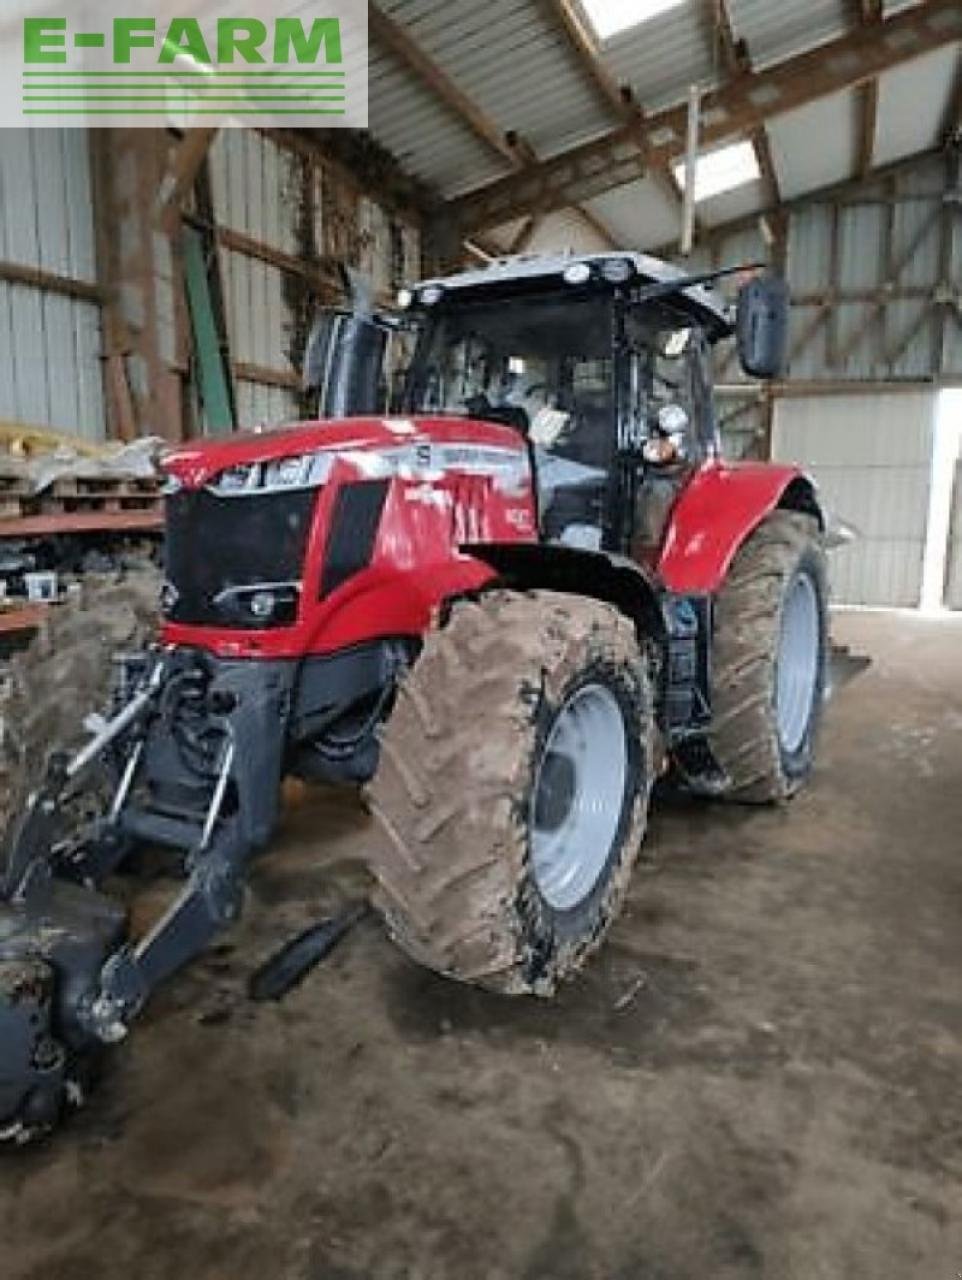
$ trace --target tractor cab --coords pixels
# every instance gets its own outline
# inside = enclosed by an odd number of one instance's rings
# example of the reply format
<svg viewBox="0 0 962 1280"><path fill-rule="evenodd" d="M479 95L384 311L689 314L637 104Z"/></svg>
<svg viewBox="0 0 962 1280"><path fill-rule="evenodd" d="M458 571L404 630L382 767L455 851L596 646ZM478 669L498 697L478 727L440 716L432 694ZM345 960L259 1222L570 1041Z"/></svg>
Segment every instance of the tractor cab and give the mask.
<svg viewBox="0 0 962 1280"><path fill-rule="evenodd" d="M693 470L719 453L719 438L712 394L711 353L714 342L744 330L743 361L762 375L776 362L784 330L784 293L777 281L754 282L734 311L714 286L715 276L686 278L677 269L639 253L614 256L538 256L502 260L482 269L427 281L400 293L401 326L413 342L413 354L395 385L391 410L415 417L451 416L510 425L529 443L536 478L542 536L550 542L648 559L656 552L674 499ZM354 315L320 325L306 366L320 393L321 418L384 408L376 382L391 329L383 320Z"/></svg>

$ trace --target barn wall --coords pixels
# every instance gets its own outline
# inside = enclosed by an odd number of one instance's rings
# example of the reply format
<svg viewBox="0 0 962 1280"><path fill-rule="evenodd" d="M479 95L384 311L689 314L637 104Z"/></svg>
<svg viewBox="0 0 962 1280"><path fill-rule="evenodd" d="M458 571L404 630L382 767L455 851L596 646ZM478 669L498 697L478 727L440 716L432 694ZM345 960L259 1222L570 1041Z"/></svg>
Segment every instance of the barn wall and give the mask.
<svg viewBox="0 0 962 1280"><path fill-rule="evenodd" d="M225 130L215 139L208 161L213 217L220 235L218 253L228 343L233 369L239 427L287 421L298 414L299 371L306 334L316 307L343 298L342 280L336 266L339 261L357 268L373 285L379 302L391 302L399 285L421 275L420 231L413 219L389 209L363 190L340 168L254 131Z"/></svg>
<svg viewBox="0 0 962 1280"><path fill-rule="evenodd" d="M80 130L9 130L0 131L0 408L0 419L53 427L96 440L105 434L103 385L101 366L101 319L98 301L67 294L70 282L95 286L97 275L88 135ZM62 291L51 278L46 287L14 281L23 267L63 281Z"/></svg>
<svg viewBox="0 0 962 1280"><path fill-rule="evenodd" d="M831 553L830 564L834 600L843 604L914 607L920 603L930 490L933 441L937 396L932 392L917 392L886 395L823 396L781 400L776 404L772 445L775 459L799 463L812 473L830 512L855 526L860 536L854 544Z"/></svg>

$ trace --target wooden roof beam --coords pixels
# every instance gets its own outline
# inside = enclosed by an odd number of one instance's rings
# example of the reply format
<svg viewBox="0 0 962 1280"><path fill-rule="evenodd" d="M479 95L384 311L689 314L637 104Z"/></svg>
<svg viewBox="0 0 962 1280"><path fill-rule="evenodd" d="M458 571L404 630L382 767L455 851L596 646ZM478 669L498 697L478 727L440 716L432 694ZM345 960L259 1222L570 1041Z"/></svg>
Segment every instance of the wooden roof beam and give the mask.
<svg viewBox="0 0 962 1280"><path fill-rule="evenodd" d="M879 100L879 78L874 77L859 88L858 121L858 133L856 163L856 175L863 179L873 170L874 162Z"/></svg>
<svg viewBox="0 0 962 1280"><path fill-rule="evenodd" d="M517 172L522 173L539 164L539 158L527 140L515 130L501 131L482 109L467 96L437 63L426 54L403 26L397 22L370 0L369 17L371 33L411 72L491 151L501 157ZM613 248L618 247L610 233L587 211L573 203L572 210ZM488 247L480 244L475 234L474 243L487 253Z"/></svg>
<svg viewBox="0 0 962 1280"><path fill-rule="evenodd" d="M539 0L541 8L562 33L569 51L575 63L596 93L603 106L613 117L628 126L636 140L640 153L644 154L648 144L645 113L633 96L630 86L618 84L600 57L594 37L586 27L580 13L571 0ZM674 204L680 208L682 203L682 195L667 165L649 174L662 192Z"/></svg>
<svg viewBox="0 0 962 1280"><path fill-rule="evenodd" d="M959 51L957 63L955 81L940 132L941 139L945 145L952 145L962 141L962 50Z"/></svg>
<svg viewBox="0 0 962 1280"><path fill-rule="evenodd" d="M843 204L859 194L866 186L873 187L882 180L909 172L944 155L940 148L934 148L876 168L864 179L851 177L785 201L778 209L769 209L736 218L710 228L706 235L708 244L717 244L735 235L756 227L773 216L785 216L815 204L836 203ZM651 250L657 256L668 256L672 251L673 245L665 244Z"/></svg>
<svg viewBox="0 0 962 1280"><path fill-rule="evenodd" d="M858 115L855 174L863 179L873 168L879 103L879 77L875 76L858 87ZM877 25L884 20L884 0L850 0L856 26L864 28Z"/></svg>
<svg viewBox="0 0 962 1280"><path fill-rule="evenodd" d="M778 116L857 85L878 74L962 38L962 11L957 0L929 0L881 21L726 84L705 95L703 106L703 139L707 146L736 138ZM448 203L467 231L502 224L536 211L543 212L588 200L670 164L684 153L687 107L681 104L645 117L648 142L643 154L634 142L634 127L625 124L602 137L543 161L529 170L495 181Z"/></svg>
<svg viewBox="0 0 962 1280"><path fill-rule="evenodd" d="M179 222L183 206L192 191L198 175L206 160L214 140L219 132L217 128L188 128L177 145L167 170L162 179L157 197L156 212L157 226L161 230L172 234Z"/></svg>
<svg viewBox="0 0 962 1280"><path fill-rule="evenodd" d="M702 0L702 7L720 56L722 64L729 79L735 82L752 74L753 67L748 45L745 40L736 38L727 0ZM750 131L749 136L756 156L767 203L776 206L781 202L781 194L768 132L762 124Z"/></svg>
<svg viewBox="0 0 962 1280"><path fill-rule="evenodd" d="M387 49L474 135L476 139L513 168L519 168L516 148L488 117L421 48L404 27L381 9L373 0L368 1L370 35L380 44Z"/></svg>

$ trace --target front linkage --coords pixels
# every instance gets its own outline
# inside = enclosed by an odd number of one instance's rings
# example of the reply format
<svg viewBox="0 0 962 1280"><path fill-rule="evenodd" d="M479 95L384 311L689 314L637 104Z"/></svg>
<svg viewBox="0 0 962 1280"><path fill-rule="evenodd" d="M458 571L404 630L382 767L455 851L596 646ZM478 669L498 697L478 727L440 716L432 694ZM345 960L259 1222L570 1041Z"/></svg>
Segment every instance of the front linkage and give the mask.
<svg viewBox="0 0 962 1280"><path fill-rule="evenodd" d="M216 662L199 653L184 650L126 656L119 660L121 677L111 719L95 719L91 741L72 757L52 756L44 780L12 834L0 890L0 1138L23 1143L53 1127L65 1107L82 1101L86 1074L99 1049L122 1038L156 986L190 960L239 915L248 861L268 843L277 821L294 664ZM128 940L126 907L98 890L138 844L169 846L183 854L186 884L159 921L139 941ZM95 775L109 779L111 794L100 816L67 835L65 814Z"/></svg>

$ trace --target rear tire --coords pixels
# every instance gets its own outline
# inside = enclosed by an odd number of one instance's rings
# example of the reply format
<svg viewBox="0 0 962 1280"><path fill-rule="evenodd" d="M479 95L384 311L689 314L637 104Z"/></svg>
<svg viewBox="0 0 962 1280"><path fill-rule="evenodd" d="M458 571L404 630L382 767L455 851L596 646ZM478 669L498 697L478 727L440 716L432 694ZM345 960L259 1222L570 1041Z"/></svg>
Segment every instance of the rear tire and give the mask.
<svg viewBox="0 0 962 1280"><path fill-rule="evenodd" d="M815 519L800 513L778 510L763 522L739 552L716 601L712 688L713 720L708 739L711 752L725 779L724 798L750 803L768 803L786 800L802 786L811 772L825 691L828 653L827 594L825 559Z"/></svg>
<svg viewBox="0 0 962 1280"><path fill-rule="evenodd" d="M402 685L394 712L383 732L381 767L369 790L370 806L388 837L372 868L378 880L376 902L393 937L413 959L438 972L505 993L551 995L561 979L579 969L617 916L645 828L651 777L651 693L632 624L612 607L592 600L546 592L498 592L454 606L447 626L428 635L421 658Z"/></svg>
<svg viewBox="0 0 962 1280"><path fill-rule="evenodd" d="M50 609L30 646L12 660L7 680L0 687L0 866L2 862L10 821L21 814L31 793L43 779L49 755L55 750L72 750L86 739L82 721L92 712L104 710L109 698L113 670L112 657L117 651L142 649L154 636L158 618L159 576L145 571L116 580L86 579L78 596Z"/></svg>

